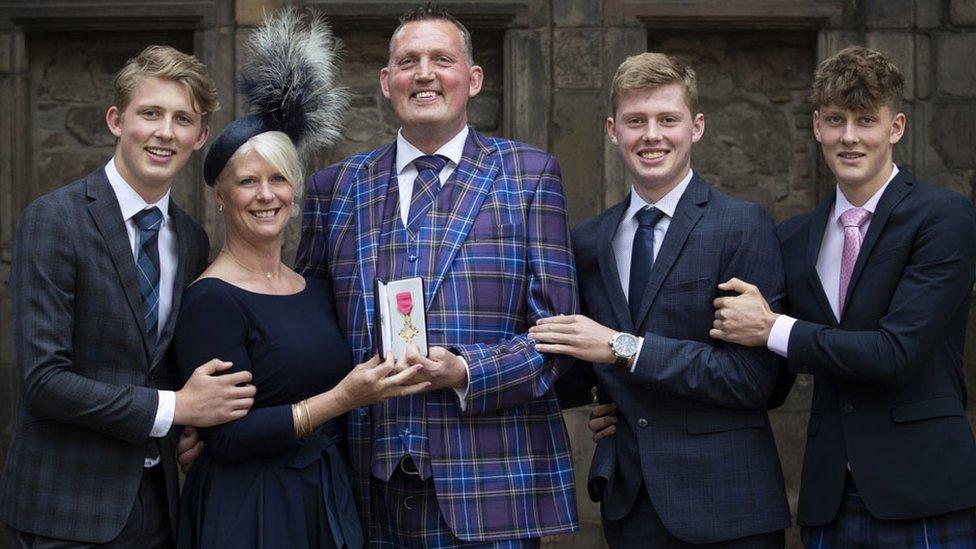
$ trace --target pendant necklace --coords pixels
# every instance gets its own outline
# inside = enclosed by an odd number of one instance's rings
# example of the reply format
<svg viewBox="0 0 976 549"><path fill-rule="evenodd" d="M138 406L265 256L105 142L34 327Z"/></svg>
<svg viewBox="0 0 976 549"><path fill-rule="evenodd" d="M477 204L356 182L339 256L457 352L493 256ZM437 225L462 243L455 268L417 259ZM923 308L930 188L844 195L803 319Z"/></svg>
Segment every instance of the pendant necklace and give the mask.
<svg viewBox="0 0 976 549"><path fill-rule="evenodd" d="M222 248L221 253L226 252L230 256L232 260L245 270L253 274L259 275L265 277L268 281L272 280L272 271L261 272L248 267L238 260L236 256L227 248Z"/></svg>

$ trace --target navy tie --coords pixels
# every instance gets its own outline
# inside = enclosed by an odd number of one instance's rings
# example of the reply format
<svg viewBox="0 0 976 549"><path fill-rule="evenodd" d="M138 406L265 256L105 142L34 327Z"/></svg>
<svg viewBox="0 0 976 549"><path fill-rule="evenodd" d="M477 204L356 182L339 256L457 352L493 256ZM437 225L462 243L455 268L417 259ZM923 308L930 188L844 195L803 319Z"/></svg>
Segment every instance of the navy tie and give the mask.
<svg viewBox="0 0 976 549"><path fill-rule="evenodd" d="M157 206L140 211L132 217L140 230L137 248L136 264L139 274L139 286L144 307L144 317L146 330L150 344L150 356L154 354L157 341L157 330L159 318L158 310L159 300L159 280L160 274L158 244L158 234L162 220L162 215Z"/></svg>
<svg viewBox="0 0 976 549"><path fill-rule="evenodd" d="M428 155L416 158L413 162L418 171L414 184L413 193L409 210L406 227L412 235L416 235L423 219L433 203L441 187L438 175L447 163L447 158L437 155Z"/></svg>
<svg viewBox="0 0 976 549"><path fill-rule="evenodd" d="M640 209L634 216L639 224L633 242L630 271L628 301L632 319L636 328L639 323L638 316L642 299L649 280L654 258L654 228L664 215L662 211L653 207Z"/></svg>

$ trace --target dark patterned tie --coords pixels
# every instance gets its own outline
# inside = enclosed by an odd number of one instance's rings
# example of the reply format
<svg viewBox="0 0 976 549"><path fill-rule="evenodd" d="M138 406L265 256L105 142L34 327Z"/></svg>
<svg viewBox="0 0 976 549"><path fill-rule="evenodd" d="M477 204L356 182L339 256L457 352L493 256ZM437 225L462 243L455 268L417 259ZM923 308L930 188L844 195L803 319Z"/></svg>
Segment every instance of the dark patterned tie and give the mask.
<svg viewBox="0 0 976 549"><path fill-rule="evenodd" d="M413 163L419 172L414 182L413 193L408 214L406 228L412 235L416 235L424 217L429 210L441 188L439 174L447 162L447 158L437 155L429 155L416 158Z"/></svg>
<svg viewBox="0 0 976 549"><path fill-rule="evenodd" d="M136 264L139 275L139 286L144 307L144 317L146 330L150 344L150 356L154 354L157 341L157 330L159 318L158 310L159 300L159 279L160 275L158 245L158 234L163 216L158 208L154 207L139 212L132 217L140 230L137 248Z"/></svg>
<svg viewBox="0 0 976 549"><path fill-rule="evenodd" d="M632 319L636 328L639 322L638 316L642 299L650 277L650 273L654 262L654 228L664 214L661 210L651 207L642 209L635 213L635 217L639 224L633 242L630 270L628 301Z"/></svg>

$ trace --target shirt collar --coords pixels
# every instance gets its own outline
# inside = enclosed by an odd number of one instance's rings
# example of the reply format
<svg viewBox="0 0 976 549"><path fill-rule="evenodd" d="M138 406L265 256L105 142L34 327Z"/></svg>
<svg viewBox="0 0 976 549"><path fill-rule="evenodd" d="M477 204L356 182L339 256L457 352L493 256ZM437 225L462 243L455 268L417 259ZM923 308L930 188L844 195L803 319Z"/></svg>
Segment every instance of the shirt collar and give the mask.
<svg viewBox="0 0 976 549"><path fill-rule="evenodd" d="M896 177L899 172L899 168L893 164L891 174L887 180L861 207L868 211L873 215L881 198L889 183ZM837 185L835 192L836 194L834 209L832 213L832 219L835 223L844 212L851 208L855 208L848 200Z"/></svg>
<svg viewBox="0 0 976 549"><path fill-rule="evenodd" d="M401 174L405 168L411 164L415 159L426 154L418 149L403 136L402 127L397 134L396 144L397 148L396 157L396 166L397 174ZM459 165L462 156L465 143L470 129L465 125L460 132L434 152L435 155L440 155L445 157L455 166Z"/></svg>
<svg viewBox="0 0 976 549"><path fill-rule="evenodd" d="M157 203L149 204L127 183L118 171L115 162L114 155L105 166L106 175L119 203L124 221L128 221L131 217L140 211L154 206L158 208L163 216L163 225L169 218L168 210L170 191L169 189Z"/></svg>
<svg viewBox="0 0 976 549"><path fill-rule="evenodd" d="M688 186L693 176L694 171L689 169L688 173L682 181L664 196L654 204L649 204L641 198L633 187L630 195L631 199L630 204L625 214L624 219L630 219L638 211L646 207L651 206L655 207L661 211L670 218L674 217L677 205L681 197Z"/></svg>

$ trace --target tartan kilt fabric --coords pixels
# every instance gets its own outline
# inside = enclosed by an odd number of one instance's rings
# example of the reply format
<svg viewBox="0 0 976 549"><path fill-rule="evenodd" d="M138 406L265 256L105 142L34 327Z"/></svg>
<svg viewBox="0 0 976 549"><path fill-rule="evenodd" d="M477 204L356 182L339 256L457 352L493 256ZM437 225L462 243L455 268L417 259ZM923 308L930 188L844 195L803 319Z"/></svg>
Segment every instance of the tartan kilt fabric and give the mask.
<svg viewBox="0 0 976 549"><path fill-rule="evenodd" d="M883 520L875 518L870 514L849 473L837 515L829 524L819 527L805 527L800 531L804 546L808 549L910 549L918 548L937 549L976 549L976 512L972 508L924 518L903 520Z"/></svg>
<svg viewBox="0 0 976 549"><path fill-rule="evenodd" d="M432 479L423 480L417 475L404 474L398 467L387 482L371 478L371 514L373 518L369 527L370 547L387 549L418 548L510 549L530 549L539 548L541 539L537 538L479 542L466 542L456 537L446 522L438 504L436 491Z"/></svg>

